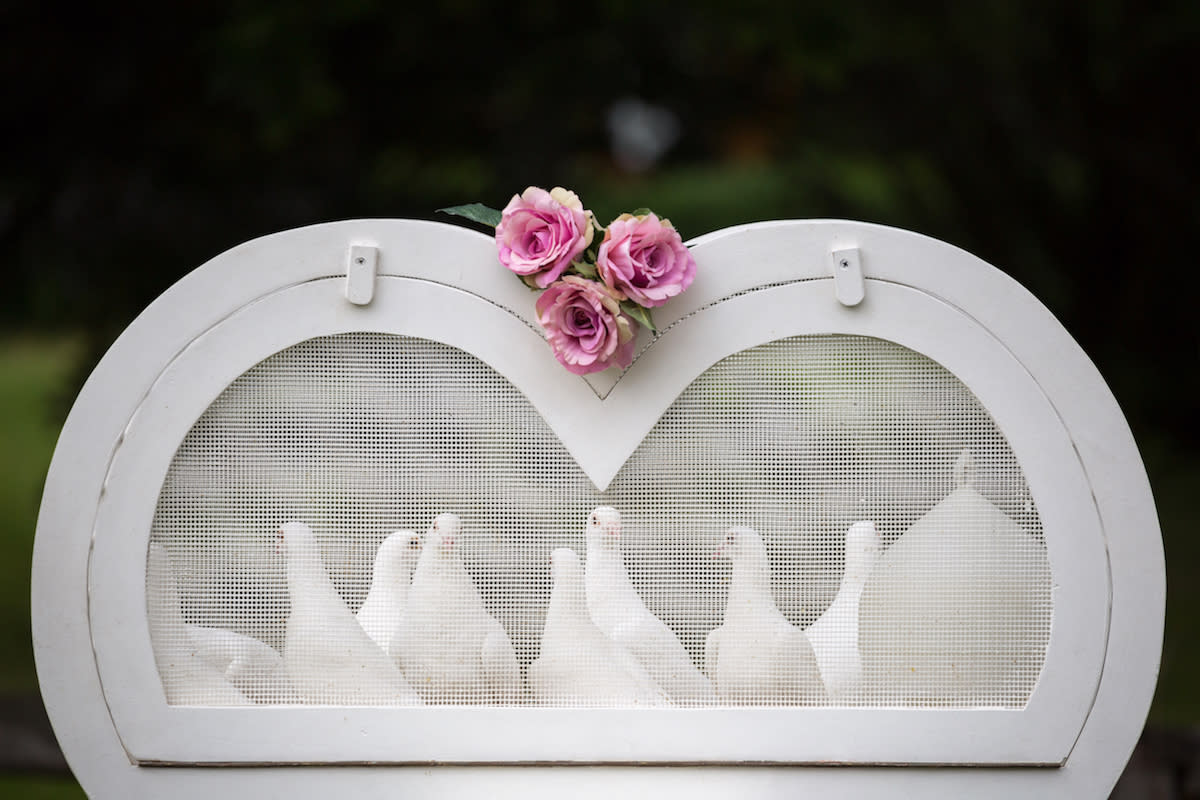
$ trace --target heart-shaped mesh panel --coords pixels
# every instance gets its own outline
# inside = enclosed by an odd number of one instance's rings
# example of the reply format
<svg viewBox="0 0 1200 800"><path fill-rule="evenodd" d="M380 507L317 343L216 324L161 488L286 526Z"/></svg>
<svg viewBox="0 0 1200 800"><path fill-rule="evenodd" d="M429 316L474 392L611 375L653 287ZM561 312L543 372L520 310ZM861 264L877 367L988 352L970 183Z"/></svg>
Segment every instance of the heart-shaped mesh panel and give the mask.
<svg viewBox="0 0 1200 800"><path fill-rule="evenodd" d="M890 342L857 336L800 335L726 357L702 374L675 400L604 493L598 492L520 390L475 357L438 342L383 334L352 333L307 340L264 360L226 388L181 443L162 487L151 537L148 606L158 666L172 704L539 704L555 706L746 705L879 705L915 707L1023 707L1044 662L1051 624L1050 577L1041 524L1016 457L988 412L962 383L936 362ZM373 564L384 538L397 529L421 534L396 536L377 570ZM614 508L594 519L591 552L585 528L596 507Z"/></svg>

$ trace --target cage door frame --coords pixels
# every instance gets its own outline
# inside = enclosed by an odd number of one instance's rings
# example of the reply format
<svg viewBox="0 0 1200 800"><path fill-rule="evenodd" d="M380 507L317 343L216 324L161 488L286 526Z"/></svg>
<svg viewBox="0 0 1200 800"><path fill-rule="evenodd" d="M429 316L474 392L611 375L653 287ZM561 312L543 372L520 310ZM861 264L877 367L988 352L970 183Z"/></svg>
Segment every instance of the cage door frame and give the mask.
<svg viewBox="0 0 1200 800"><path fill-rule="evenodd" d="M1074 449L1050 403L1007 350L970 318L931 295L886 282L871 287L871 304L851 310L829 301L822 282L803 281L742 294L694 313L665 333L603 401L548 360L528 358L529 347L545 348L535 332L501 308L463 291L420 280L383 278L371 307L342 303L338 279L315 280L261 298L201 336L171 363L139 406L113 459L95 528L91 576L91 615L97 659L107 700L130 757L140 763L507 763L518 761L577 763L858 763L1054 765L1064 761L1088 714L1103 663L1108 588L1102 528ZM233 380L263 359L291 345L318 336L364 330L428 338L463 349L489 364L525 393L579 463L604 471L623 462L678 394L703 370L732 353L791 335L841 333L885 338L934 359L955 374L982 401L1014 448L1043 521L1054 584L1054 622L1042 674L1025 709L799 708L621 710L496 708L201 708L166 705L157 676L146 621L144 576L130 567L143 563L158 493L175 451L192 424ZM284 732L306 730L300 741Z"/></svg>

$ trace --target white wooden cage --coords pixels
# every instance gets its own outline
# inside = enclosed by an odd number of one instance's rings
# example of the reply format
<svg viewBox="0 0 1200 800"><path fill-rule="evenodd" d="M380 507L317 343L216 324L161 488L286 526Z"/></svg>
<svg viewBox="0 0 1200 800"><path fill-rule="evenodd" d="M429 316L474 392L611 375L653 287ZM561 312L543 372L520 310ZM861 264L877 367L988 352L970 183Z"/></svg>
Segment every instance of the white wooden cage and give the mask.
<svg viewBox="0 0 1200 800"><path fill-rule="evenodd" d="M92 374L66 423L46 482L33 563L33 629L40 683L56 733L80 782L94 797L347 796L674 794L693 796L1105 796L1139 736L1155 685L1163 630L1164 559L1150 490L1133 440L1113 397L1086 356L1041 304L1005 275L952 246L896 229L839 221L777 222L723 230L690 242L699 270L692 288L658 311L659 336L644 336L632 367L576 378L556 364L535 322L532 295L497 264L491 238L452 225L367 219L315 226L257 239L217 257L172 287L131 325ZM407 586L412 554L435 550L466 569L444 579L419 567L399 599L366 601L374 583ZM663 625L683 658L667 667L637 653L648 624ZM385 664L361 658L356 679L322 661L322 647L356 648L358 635ZM605 658L630 659L639 660L615 678Z"/></svg>

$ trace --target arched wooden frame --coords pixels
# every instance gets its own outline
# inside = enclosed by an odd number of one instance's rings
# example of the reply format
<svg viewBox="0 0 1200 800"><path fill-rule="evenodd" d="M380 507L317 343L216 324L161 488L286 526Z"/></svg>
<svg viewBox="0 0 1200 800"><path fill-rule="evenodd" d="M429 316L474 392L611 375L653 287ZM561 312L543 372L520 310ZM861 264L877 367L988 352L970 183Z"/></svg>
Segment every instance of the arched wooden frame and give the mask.
<svg viewBox="0 0 1200 800"><path fill-rule="evenodd" d="M77 728L120 747L129 763L649 763L1070 764L1099 713L1120 700L1127 757L1148 705L1161 644L1162 556L1149 490L1128 429L1094 368L1050 315L1014 282L961 251L914 234L851 222L774 223L719 232L692 243L701 270L695 285L658 315L663 332L625 374L574 378L556 365L532 324L532 296L498 266L487 238L445 224L359 221L303 229L257 240L220 256L180 282L141 316L97 368L68 420L47 483L34 559L35 641L46 700L69 757L91 764L100 753L68 744ZM182 436L222 388L259 360L306 338L351 330L385 331L434 338L476 354L524 391L596 484L603 487L669 403L703 369L725 355L774 339L805 333L856 333L894 341L944 364L978 396L1013 445L1042 516L1055 586L1054 629L1043 675L1027 707L1020 711L833 709L607 711L556 709L224 709L167 707L154 671L144 611L144 554L158 485ZM338 271L352 243L378 247L382 276L369 306L347 304ZM865 302L851 309L835 301L828 261L831 249L858 247L867 277ZM625 436L592 443L584 415L613 414ZM1104 692L1115 669L1122 688Z"/></svg>

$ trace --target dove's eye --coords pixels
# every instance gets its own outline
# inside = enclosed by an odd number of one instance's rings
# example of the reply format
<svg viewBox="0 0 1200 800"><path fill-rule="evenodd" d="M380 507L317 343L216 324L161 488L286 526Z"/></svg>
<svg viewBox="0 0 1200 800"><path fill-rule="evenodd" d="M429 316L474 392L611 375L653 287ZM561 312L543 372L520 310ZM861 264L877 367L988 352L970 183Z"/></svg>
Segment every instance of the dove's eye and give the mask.
<svg viewBox="0 0 1200 800"><path fill-rule="evenodd" d="M597 522L597 518L595 514L594 513L590 515L590 520L593 524Z"/></svg>

